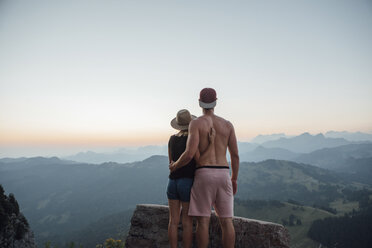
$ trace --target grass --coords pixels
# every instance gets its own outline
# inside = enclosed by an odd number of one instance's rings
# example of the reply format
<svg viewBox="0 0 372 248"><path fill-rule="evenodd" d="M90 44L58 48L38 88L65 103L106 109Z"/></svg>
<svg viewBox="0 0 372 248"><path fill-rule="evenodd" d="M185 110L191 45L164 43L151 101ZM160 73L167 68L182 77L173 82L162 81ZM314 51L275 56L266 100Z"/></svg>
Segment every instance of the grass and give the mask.
<svg viewBox="0 0 372 248"><path fill-rule="evenodd" d="M294 215L296 219L300 219L302 223L301 225L288 226L288 225L285 226L289 231L291 238L291 248L305 248L318 247L318 244L306 236L313 221L317 219L323 219L323 218L335 216L335 215L325 211L306 206L302 207L288 203L284 203L284 207L266 206L259 208L253 208L242 205L244 204L239 204L235 203L235 215L238 216L272 222L276 223L283 224L282 219L288 220L290 215Z"/></svg>
<svg viewBox="0 0 372 248"><path fill-rule="evenodd" d="M354 210L352 209L358 210L359 208L359 203L355 201L349 201L345 202L344 200L340 199L339 199L335 201L330 203L330 207L336 209L339 216L340 215L344 215L346 213L351 212Z"/></svg>

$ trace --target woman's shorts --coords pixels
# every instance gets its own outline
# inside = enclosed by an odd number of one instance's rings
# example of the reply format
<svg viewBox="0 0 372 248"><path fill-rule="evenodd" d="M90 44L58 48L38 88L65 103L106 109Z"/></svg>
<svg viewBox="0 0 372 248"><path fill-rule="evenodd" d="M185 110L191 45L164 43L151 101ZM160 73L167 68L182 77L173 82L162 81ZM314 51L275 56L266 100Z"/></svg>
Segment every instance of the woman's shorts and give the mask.
<svg viewBox="0 0 372 248"><path fill-rule="evenodd" d="M178 179L169 179L167 189L167 195L168 199L173 200L179 200L183 202L189 202L190 200L190 194L193 183L193 178L180 178Z"/></svg>

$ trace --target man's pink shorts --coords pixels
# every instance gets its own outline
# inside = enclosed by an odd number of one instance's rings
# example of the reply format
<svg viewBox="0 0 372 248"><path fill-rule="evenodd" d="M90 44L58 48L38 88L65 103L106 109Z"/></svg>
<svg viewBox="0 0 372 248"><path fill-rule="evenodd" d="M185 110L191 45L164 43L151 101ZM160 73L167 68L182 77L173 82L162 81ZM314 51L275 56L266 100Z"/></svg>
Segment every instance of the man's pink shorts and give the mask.
<svg viewBox="0 0 372 248"><path fill-rule="evenodd" d="M213 206L218 216L224 218L233 217L233 194L232 183L230 178L229 171L228 167L219 168L207 167L201 167L196 170L195 175L194 182L191 191L190 203L189 208L189 216L204 216L209 217L211 214L211 207Z"/></svg>

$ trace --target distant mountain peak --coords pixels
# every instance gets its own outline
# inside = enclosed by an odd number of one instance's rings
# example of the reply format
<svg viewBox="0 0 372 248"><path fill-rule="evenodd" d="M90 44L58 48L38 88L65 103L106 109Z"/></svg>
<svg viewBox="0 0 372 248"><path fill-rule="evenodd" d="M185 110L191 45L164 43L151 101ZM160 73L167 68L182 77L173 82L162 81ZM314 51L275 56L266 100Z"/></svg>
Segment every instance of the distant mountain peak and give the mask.
<svg viewBox="0 0 372 248"><path fill-rule="evenodd" d="M269 141L262 143L262 146L269 148L273 148L275 147L279 148L283 148L293 152L302 153L306 153L314 151L318 149L329 147L334 147L351 143L345 139L341 138L330 138L326 137L321 133L315 135L311 135L308 131L297 136L290 138L283 138L276 140Z"/></svg>
<svg viewBox="0 0 372 248"><path fill-rule="evenodd" d="M49 162L47 163L54 162L60 163L64 161L60 159L59 158L54 156L55 157L46 157L38 156L36 157L32 157L27 159L26 161L29 162L33 162L31 163L37 162L44 163Z"/></svg>
<svg viewBox="0 0 372 248"><path fill-rule="evenodd" d="M288 137L285 133L273 133L275 134L270 134L266 135L260 134L256 136L256 137L251 140L251 142L260 144L271 140L275 140L283 138Z"/></svg>
<svg viewBox="0 0 372 248"><path fill-rule="evenodd" d="M372 133L362 132L358 131L356 132L340 131L336 131L332 130L325 133L325 136L331 138L343 138L349 141L357 142L366 141L372 141Z"/></svg>
<svg viewBox="0 0 372 248"><path fill-rule="evenodd" d="M143 160L142 162L152 161L156 160L154 161L159 160L165 160L163 159L167 157L166 156L160 155L153 155L149 157L148 158Z"/></svg>

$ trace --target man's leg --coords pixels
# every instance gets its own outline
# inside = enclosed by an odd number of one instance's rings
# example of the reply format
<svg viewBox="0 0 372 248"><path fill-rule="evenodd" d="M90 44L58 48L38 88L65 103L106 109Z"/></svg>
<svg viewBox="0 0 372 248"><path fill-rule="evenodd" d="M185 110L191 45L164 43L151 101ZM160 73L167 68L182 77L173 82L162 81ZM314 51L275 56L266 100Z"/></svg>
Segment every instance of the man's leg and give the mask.
<svg viewBox="0 0 372 248"><path fill-rule="evenodd" d="M188 215L189 207L189 202L181 202L182 206L182 218L183 236L183 248L191 248L192 246L192 227L193 229L192 217Z"/></svg>
<svg viewBox="0 0 372 248"><path fill-rule="evenodd" d="M199 216L198 218L197 216L197 228L196 232L197 244L198 248L206 248L208 247L209 239L209 225L210 217L203 217Z"/></svg>
<svg viewBox="0 0 372 248"><path fill-rule="evenodd" d="M168 231L168 235L170 246L172 248L177 248L178 236L178 227L180 219L180 214L181 208L180 201L178 200L172 200L168 199L169 211L169 220Z"/></svg>
<svg viewBox="0 0 372 248"><path fill-rule="evenodd" d="M233 248L235 245L235 230L232 222L232 218L219 218L220 223L222 232L222 243L224 248Z"/></svg>

